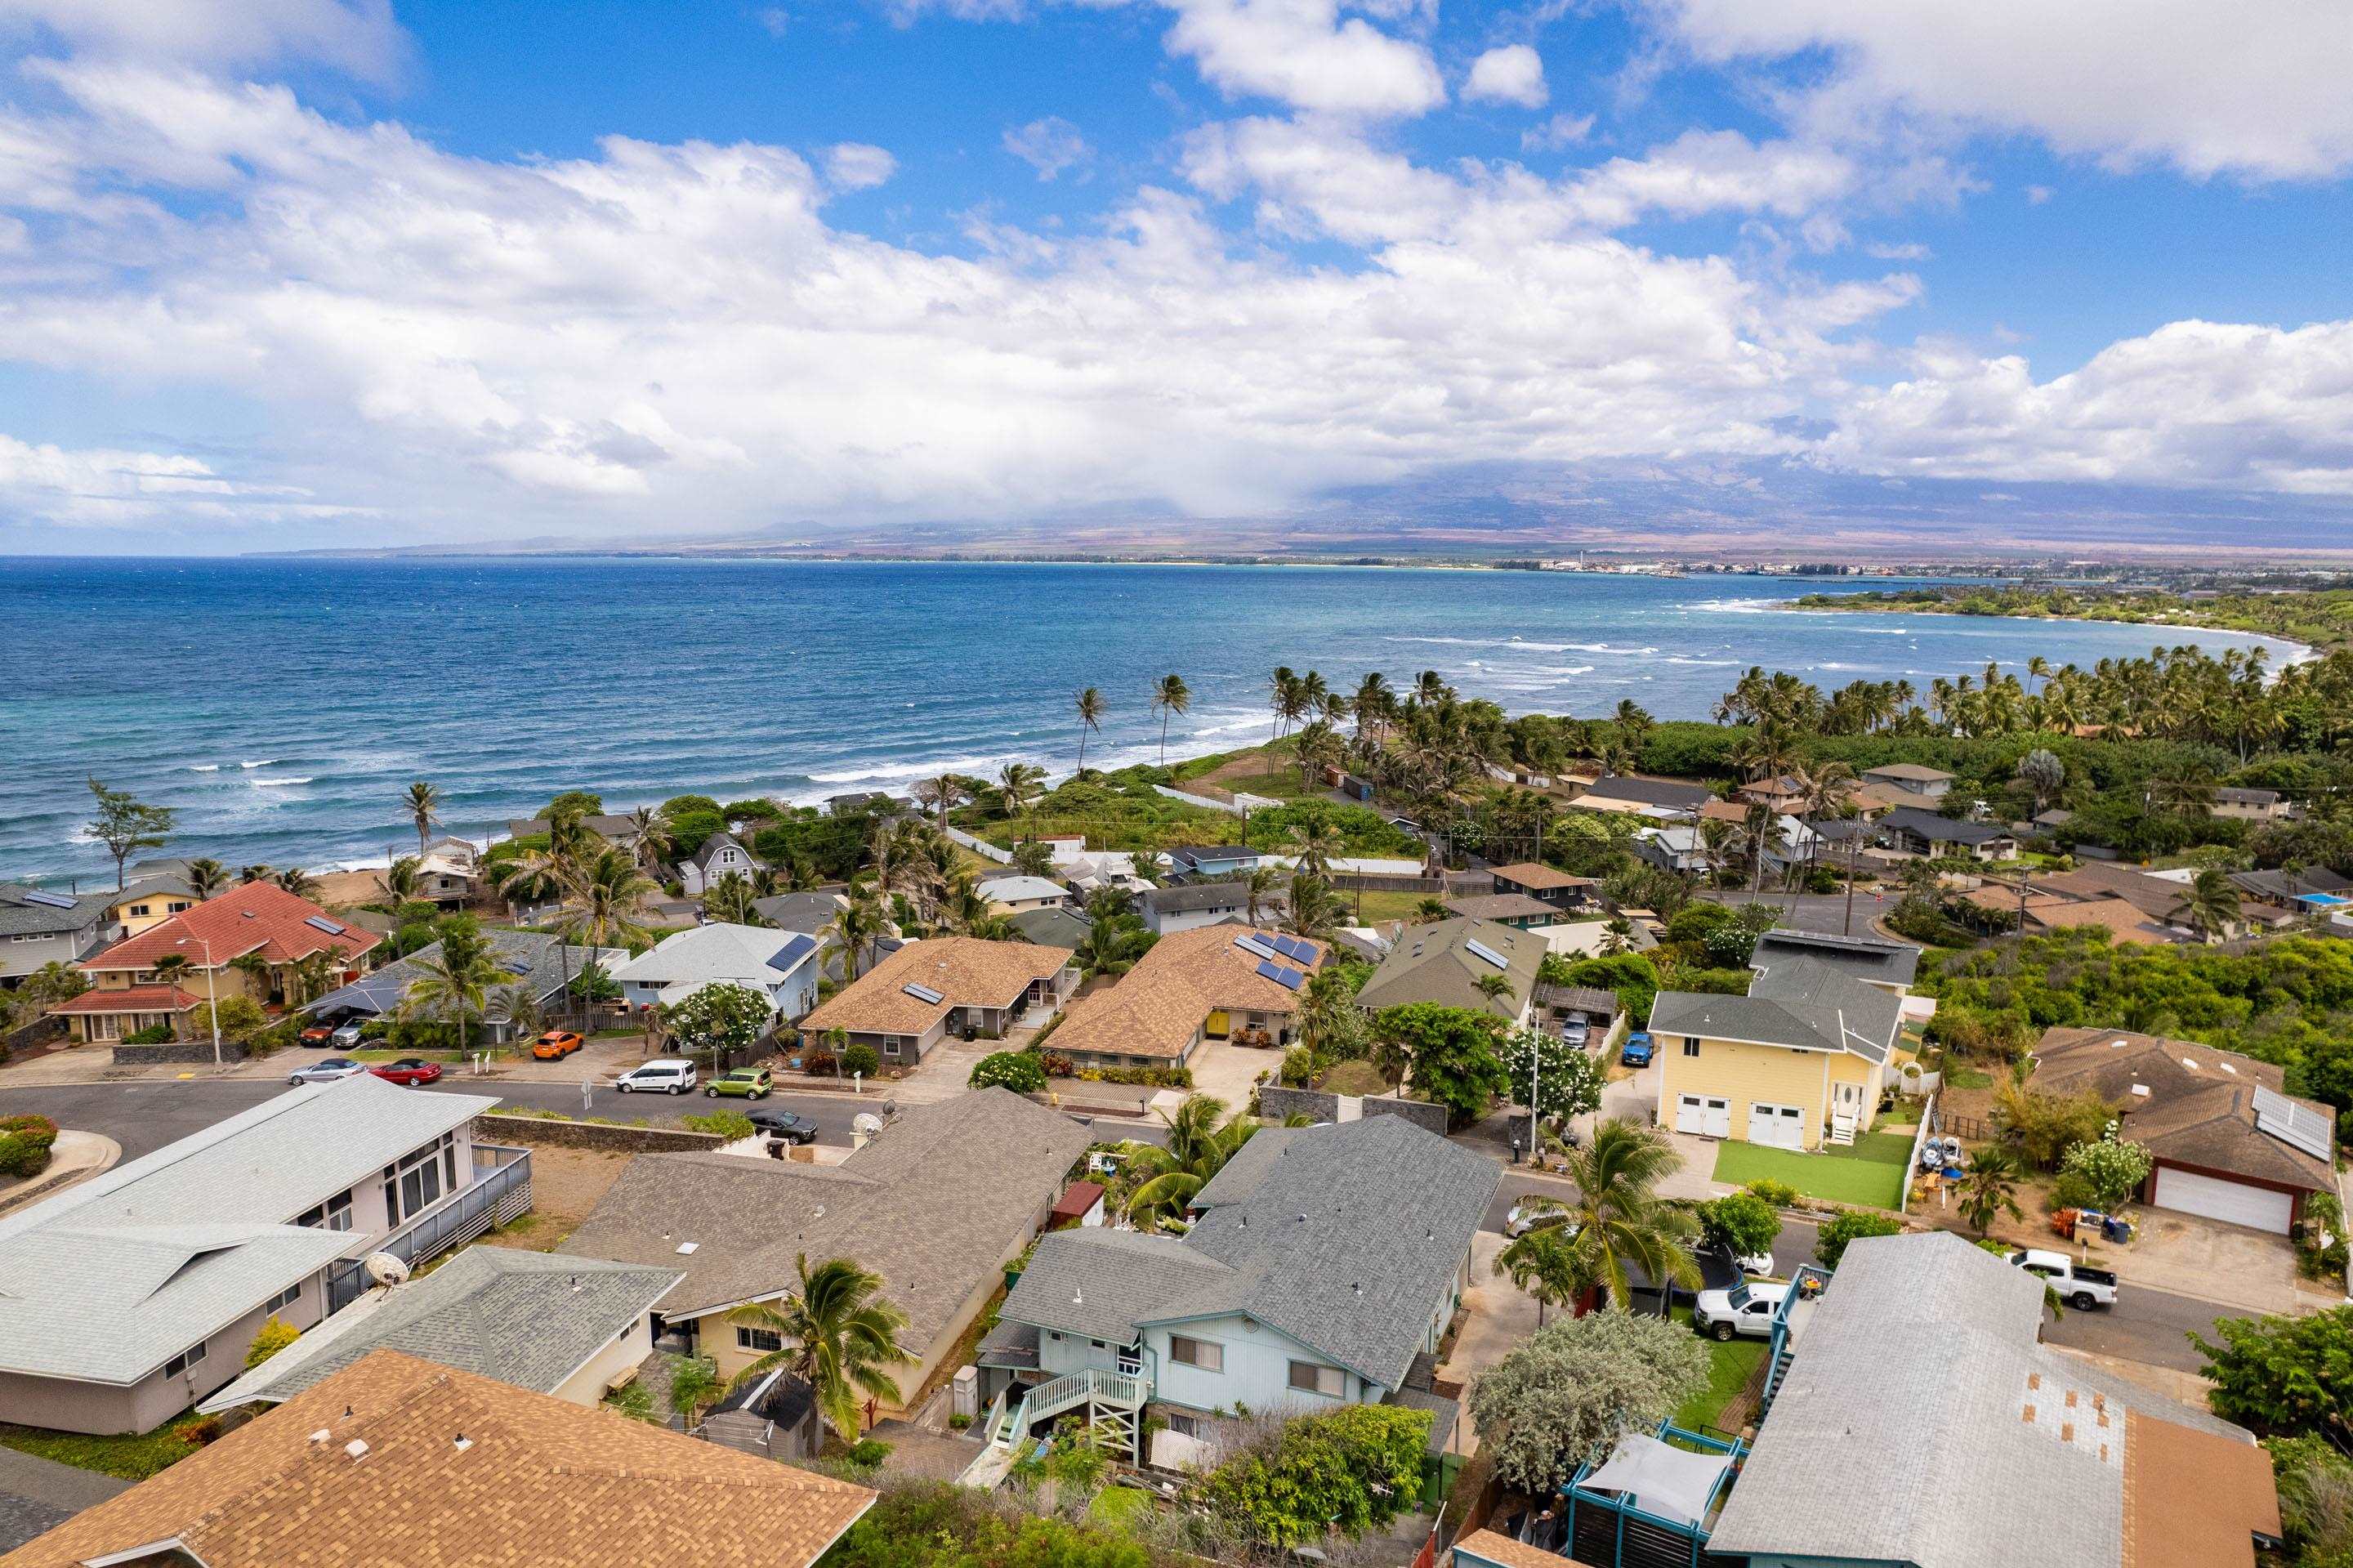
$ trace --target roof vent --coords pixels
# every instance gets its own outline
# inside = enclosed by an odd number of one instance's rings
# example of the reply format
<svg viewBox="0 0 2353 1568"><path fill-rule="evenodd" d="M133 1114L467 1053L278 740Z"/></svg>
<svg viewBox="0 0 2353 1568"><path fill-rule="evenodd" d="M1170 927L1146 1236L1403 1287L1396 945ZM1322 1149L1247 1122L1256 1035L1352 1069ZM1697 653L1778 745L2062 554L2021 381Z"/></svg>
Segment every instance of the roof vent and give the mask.
<svg viewBox="0 0 2353 1568"><path fill-rule="evenodd" d="M698 1250L699 1243L692 1241L686 1241L679 1244L675 1250L679 1255L691 1255Z"/></svg>
<svg viewBox="0 0 2353 1568"><path fill-rule="evenodd" d="M470 1448L473 1445L472 1441L465 1436L462 1433L458 1433L455 1437L453 1446L456 1451L462 1453Z"/></svg>
<svg viewBox="0 0 2353 1568"><path fill-rule="evenodd" d="M2129 1044L2126 1040L2119 1038L2112 1041L2110 1044L2110 1049L2119 1049L2124 1048Z"/></svg>
<svg viewBox="0 0 2353 1568"><path fill-rule="evenodd" d="M2191 1071L2200 1071L2200 1064L2193 1058L2184 1057L2179 1059L2182 1066Z"/></svg>
<svg viewBox="0 0 2353 1568"><path fill-rule="evenodd" d="M2224 1072L2233 1075L2237 1075L2238 1069L2232 1064L2225 1062L2220 1062L2216 1065Z"/></svg>
<svg viewBox="0 0 2353 1568"><path fill-rule="evenodd" d="M343 1450L355 1462L364 1457L370 1450L369 1446L364 1439L355 1437L346 1444Z"/></svg>
<svg viewBox="0 0 2353 1568"><path fill-rule="evenodd" d="M331 1436L331 1431L327 1428L322 1428L311 1433L309 1440L313 1443L322 1443L329 1440Z"/></svg>
<svg viewBox="0 0 2353 1568"><path fill-rule="evenodd" d="M2131 1092L2135 1097L2150 1097L2151 1092L2150 1087L2146 1084L2136 1083L2131 1086Z"/></svg>

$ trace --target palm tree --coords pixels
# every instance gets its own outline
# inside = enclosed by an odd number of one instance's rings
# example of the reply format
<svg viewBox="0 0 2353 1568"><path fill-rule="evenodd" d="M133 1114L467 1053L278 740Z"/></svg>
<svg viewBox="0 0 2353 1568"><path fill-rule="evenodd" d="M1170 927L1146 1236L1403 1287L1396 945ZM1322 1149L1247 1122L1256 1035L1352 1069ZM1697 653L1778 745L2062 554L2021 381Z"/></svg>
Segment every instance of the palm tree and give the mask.
<svg viewBox="0 0 2353 1568"><path fill-rule="evenodd" d="M1982 1237L1987 1236L1995 1219L2005 1213L2012 1219L2023 1218L2023 1213L2014 1195L2018 1168L2009 1152L1997 1147L1986 1147L1974 1153L1958 1186L1958 1205L1961 1217Z"/></svg>
<svg viewBox="0 0 2353 1568"><path fill-rule="evenodd" d="M299 867L290 867L275 873L274 881L284 890L299 898L314 899L321 890L318 879L305 869Z"/></svg>
<svg viewBox="0 0 2353 1568"><path fill-rule="evenodd" d="M1604 927L1604 933L1598 948L1600 956L1615 956L1630 951L1632 948L1633 927L1622 914L1609 918Z"/></svg>
<svg viewBox="0 0 2353 1568"><path fill-rule="evenodd" d="M339 950L323 948L306 955L291 967L293 1001L298 1007L326 994L332 988L336 972L344 960Z"/></svg>
<svg viewBox="0 0 2353 1568"><path fill-rule="evenodd" d="M743 926L761 926L768 923L753 906L757 895L751 881L739 872L728 872L706 889L702 899L703 910L715 922Z"/></svg>
<svg viewBox="0 0 2353 1568"><path fill-rule="evenodd" d="M420 885L420 862L416 856L401 856L392 861L383 874L381 880L390 902L396 910L402 905L415 899Z"/></svg>
<svg viewBox="0 0 2353 1568"><path fill-rule="evenodd" d="M1303 871L1291 878L1282 925L1289 934L1318 939L1328 936L1338 924L1343 912L1342 900L1326 881Z"/></svg>
<svg viewBox="0 0 2353 1568"><path fill-rule="evenodd" d="M1574 1199L1544 1200L1539 1207L1567 1213L1578 1234L1578 1244L1590 1249L1599 1279L1615 1304L1630 1309L1631 1291L1627 1264L1636 1264L1655 1287L1669 1281L1694 1289L1701 1282L1699 1268L1683 1245L1697 1230L1690 1215L1657 1196L1655 1187L1683 1162L1664 1132L1622 1118L1601 1122L1585 1149L1567 1150L1565 1161L1577 1194Z"/></svg>
<svg viewBox="0 0 2353 1568"><path fill-rule="evenodd" d="M1294 741L1294 753L1301 773L1302 790L1308 789L1311 775L1328 765L1334 765L1345 758L1345 744L1330 720L1318 718L1302 726Z"/></svg>
<svg viewBox="0 0 2353 1568"><path fill-rule="evenodd" d="M269 961L259 952L247 952L230 959L227 966L240 973L248 982L248 993L257 1000L268 998L271 989Z"/></svg>
<svg viewBox="0 0 2353 1568"><path fill-rule="evenodd" d="M2224 871L2211 866L2197 873L2183 895L2181 909L2194 929L2210 941L2220 938L2242 916L2239 891Z"/></svg>
<svg viewBox="0 0 2353 1568"><path fill-rule="evenodd" d="M937 827L945 831L948 811L971 798L971 792L960 776L944 773L934 779L923 780L915 787L914 795L917 802L935 811Z"/></svg>
<svg viewBox="0 0 2353 1568"><path fill-rule="evenodd" d="M1514 1240L1499 1254L1493 1266L1495 1274L1509 1277L1516 1287L1535 1298L1539 1307L1538 1328L1543 1326L1546 1308L1569 1308L1603 1282L1589 1248L1581 1245L1567 1225L1535 1228Z"/></svg>
<svg viewBox="0 0 2353 1568"><path fill-rule="evenodd" d="M174 953L164 955L155 960L152 967L159 983L168 987L177 987L185 980L191 968L189 959L184 955Z"/></svg>
<svg viewBox="0 0 2353 1568"><path fill-rule="evenodd" d="M510 1039L522 1040L536 1035L544 1022L536 986L518 981L501 985L490 995L486 1002L485 1017L506 1023Z"/></svg>
<svg viewBox="0 0 2353 1568"><path fill-rule="evenodd" d="M818 935L843 954L844 983L857 980L861 961L875 941L885 933L887 922L881 904L870 896L852 896Z"/></svg>
<svg viewBox="0 0 2353 1568"><path fill-rule="evenodd" d="M442 796L437 787L420 779L409 785L403 798L403 805L417 833L419 858L425 854L432 824L438 820Z"/></svg>
<svg viewBox="0 0 2353 1568"><path fill-rule="evenodd" d="M1509 979L1503 975L1495 974L1480 977L1474 987L1484 999L1509 1002L1514 1000L1514 992Z"/></svg>
<svg viewBox="0 0 2353 1568"><path fill-rule="evenodd" d="M1170 716L1185 714L1189 709L1191 697L1188 686L1181 675L1172 673L1164 676L1155 686L1151 699L1151 711L1161 718L1161 730L1158 753L1158 765L1165 767L1166 734Z"/></svg>
<svg viewBox="0 0 2353 1568"><path fill-rule="evenodd" d="M641 899L656 891L656 885L639 871L631 853L607 845L586 862L577 863L565 888L568 916L563 923L565 934L589 946L601 947L644 940L647 933L638 919Z"/></svg>
<svg viewBox="0 0 2353 1568"><path fill-rule="evenodd" d="M230 881L228 869L216 859L201 858L189 862L185 874L192 895L199 902L207 901L227 890Z"/></svg>
<svg viewBox="0 0 2353 1568"><path fill-rule="evenodd" d="M1018 815L1039 797L1044 777L1042 770L1032 765L1016 762L1005 765L1000 770L997 782L997 790L1008 818Z"/></svg>
<svg viewBox="0 0 2353 1568"><path fill-rule="evenodd" d="M1149 1231L1183 1216L1193 1198L1257 1129L1257 1123L1240 1117L1219 1125L1226 1103L1209 1095L1188 1095L1173 1114L1164 1109L1157 1112L1168 1132L1165 1146L1132 1145L1128 1171L1141 1179L1129 1193L1125 1213L1141 1227Z"/></svg>
<svg viewBox="0 0 2353 1568"><path fill-rule="evenodd" d="M405 991L403 1001L435 1015L454 1017L459 1051L470 1044L471 1021L484 1014L490 988L512 982L518 977L500 968L491 947L471 917L460 916L443 922L440 929L438 953L412 956L417 972Z"/></svg>
<svg viewBox="0 0 2353 1568"><path fill-rule="evenodd" d="M272 867L266 863L258 863L242 867L238 874L239 884L248 885L270 880L274 874Z"/></svg>
<svg viewBox="0 0 2353 1568"><path fill-rule="evenodd" d="M649 876L658 876L676 841L670 821L656 807L641 806L629 814L637 860Z"/></svg>
<svg viewBox="0 0 2353 1568"><path fill-rule="evenodd" d="M1301 874L1329 880L1331 861L1345 846L1344 837L1327 815L1320 808L1304 808L1302 821L1289 832L1290 846L1296 857L1296 869Z"/></svg>
<svg viewBox="0 0 2353 1568"><path fill-rule="evenodd" d="M844 1441L855 1441L860 1429L860 1399L899 1401L901 1389L888 1369L913 1359L898 1337L909 1327L906 1313L881 1295L886 1281L850 1259L834 1258L811 1268L805 1254L797 1257L799 1287L774 1300L738 1308L729 1315L735 1323L777 1335L783 1347L753 1361L733 1380L738 1385L785 1366L812 1385L818 1409Z"/></svg>
<svg viewBox="0 0 2353 1568"><path fill-rule="evenodd" d="M1282 874L1279 867L1262 864L1253 869L1245 879L1243 891L1246 903L1246 925L1259 926L1261 909L1271 905L1282 881Z"/></svg>
<svg viewBox="0 0 2353 1568"><path fill-rule="evenodd" d="M1099 733L1101 721L1106 705L1098 688L1091 686L1079 691L1074 699L1076 713L1082 726L1078 757L1077 772L1084 773L1084 757L1087 739L1090 734Z"/></svg>

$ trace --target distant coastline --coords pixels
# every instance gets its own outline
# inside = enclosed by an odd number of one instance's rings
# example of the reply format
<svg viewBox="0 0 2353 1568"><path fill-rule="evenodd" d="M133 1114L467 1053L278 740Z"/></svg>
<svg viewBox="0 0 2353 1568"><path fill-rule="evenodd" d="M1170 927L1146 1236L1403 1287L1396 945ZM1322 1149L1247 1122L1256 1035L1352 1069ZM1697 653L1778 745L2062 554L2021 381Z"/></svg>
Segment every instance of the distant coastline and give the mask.
<svg viewBox="0 0 2353 1568"><path fill-rule="evenodd" d="M2313 620L2341 604L2343 614L2353 614L2353 590L2324 590L2303 594L2224 596L2210 603L2158 593L2089 592L2016 587L1951 587L1930 589L1870 590L1841 595L1806 595L1777 608L1803 612L1873 612L2124 627L2176 631L2214 631L2284 644L2295 650L2286 662L2301 662L2353 643L2353 625L2337 626ZM2234 612L2221 605L2256 599L2260 613Z"/></svg>

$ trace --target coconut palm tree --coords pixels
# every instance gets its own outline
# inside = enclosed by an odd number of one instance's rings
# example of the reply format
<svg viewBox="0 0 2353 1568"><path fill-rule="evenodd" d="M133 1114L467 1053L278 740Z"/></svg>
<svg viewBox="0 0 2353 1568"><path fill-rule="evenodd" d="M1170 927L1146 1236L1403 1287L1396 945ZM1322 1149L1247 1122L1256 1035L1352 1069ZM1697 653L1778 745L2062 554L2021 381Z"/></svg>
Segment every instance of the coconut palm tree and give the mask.
<svg viewBox="0 0 2353 1568"><path fill-rule="evenodd" d="M1499 973L1481 977L1475 983L1474 989L1484 998L1490 1001L1514 1001L1514 996L1509 979Z"/></svg>
<svg viewBox="0 0 2353 1568"><path fill-rule="evenodd" d="M230 885L230 877L227 868L216 859L202 858L189 862L185 874L192 895L199 902L206 901L220 895Z"/></svg>
<svg viewBox="0 0 2353 1568"><path fill-rule="evenodd" d="M712 920L727 924L755 927L769 924L754 906L757 895L751 880L739 872L729 872L705 889L702 901L703 910Z"/></svg>
<svg viewBox="0 0 2353 1568"><path fill-rule="evenodd" d="M885 934L889 925L881 904L871 896L854 895L818 933L820 938L841 952L845 983L857 980L860 965L877 939Z"/></svg>
<svg viewBox="0 0 2353 1568"><path fill-rule="evenodd" d="M1170 717L1188 712L1191 700L1190 690L1181 675L1172 673L1164 676L1154 688L1151 699L1151 711L1160 718L1161 727L1157 764L1165 768L1166 734Z"/></svg>
<svg viewBox="0 0 2353 1568"><path fill-rule="evenodd" d="M543 1013L535 987L526 982L515 981L498 986L488 997L485 1007L485 1019L505 1023L510 1040L525 1040L539 1033L544 1022Z"/></svg>
<svg viewBox="0 0 2353 1568"><path fill-rule="evenodd" d="M1086 742L1091 734L1099 733L1101 721L1105 709L1104 701L1098 688L1091 686L1079 691L1074 700L1076 713L1082 726L1078 757L1077 771L1083 774Z"/></svg>
<svg viewBox="0 0 2353 1568"><path fill-rule="evenodd" d="M1630 1309L1631 1293L1628 1264L1636 1265L1654 1287L1668 1281L1694 1289L1700 1284L1700 1271L1683 1244L1697 1232L1690 1215L1656 1196L1656 1184L1681 1166L1682 1160L1664 1132L1622 1118L1601 1122L1586 1148L1564 1150L1567 1173L1577 1192L1574 1198L1537 1200L1538 1207L1567 1214L1581 1245L1588 1248L1599 1280L1615 1304Z"/></svg>
<svg viewBox="0 0 2353 1568"><path fill-rule="evenodd" d="M1044 772L1033 765L1017 762L1006 764L1000 770L995 786L999 799L1008 818L1018 816L1038 800L1042 790Z"/></svg>
<svg viewBox="0 0 2353 1568"><path fill-rule="evenodd" d="M299 867L290 867L276 873L273 880L284 890L299 898L314 899L320 893L319 880L305 869Z"/></svg>
<svg viewBox="0 0 2353 1568"><path fill-rule="evenodd" d="M841 1438L854 1443L860 1430L859 1408L862 1399L898 1401L902 1395L889 1368L913 1359L899 1337L909 1327L906 1313L882 1295L886 1281L851 1260L838 1257L811 1267L805 1254L797 1256L798 1287L770 1302L753 1303L729 1313L733 1322L776 1335L783 1347L754 1361L733 1378L739 1385L784 1366L812 1385L817 1408Z"/></svg>
<svg viewBox="0 0 2353 1568"><path fill-rule="evenodd" d="M656 807L640 806L630 814L630 832L634 839L636 858L649 876L658 877L676 842L670 821Z"/></svg>
<svg viewBox="0 0 2353 1568"><path fill-rule="evenodd" d="M1345 745L1330 720L1319 717L1303 726L1294 740L1294 754L1300 769L1302 790L1308 789L1310 778L1324 767L1345 759Z"/></svg>
<svg viewBox="0 0 2353 1568"><path fill-rule="evenodd" d="M1291 878L1282 927L1290 934L1314 938L1326 938L1337 925L1344 912L1342 900L1327 882L1303 870Z"/></svg>
<svg viewBox="0 0 2353 1568"><path fill-rule="evenodd" d="M501 969L489 942L471 917L459 915L440 925L438 951L412 956L417 971L404 993L404 1002L431 1015L453 1020L459 1051L469 1047L472 1022L484 1015L490 989L514 981L518 977Z"/></svg>
<svg viewBox="0 0 2353 1568"><path fill-rule="evenodd" d="M230 959L227 966L239 973L248 982L248 993L257 1000L267 999L271 990L269 967L267 959L259 952L247 952Z"/></svg>
<svg viewBox="0 0 2353 1568"><path fill-rule="evenodd" d="M1602 1276L1590 1249L1582 1245L1567 1225L1535 1228L1514 1240L1497 1255L1493 1267L1496 1276L1508 1276L1517 1287L1535 1298L1539 1307L1538 1328L1543 1327L1546 1308L1569 1308L1602 1284Z"/></svg>
<svg viewBox="0 0 2353 1568"><path fill-rule="evenodd" d="M657 891L656 885L639 871L633 854L607 845L585 861L575 863L564 886L565 914L563 923L564 935L592 947L603 947L645 940L647 933L638 918L642 898Z"/></svg>
<svg viewBox="0 0 2353 1568"><path fill-rule="evenodd" d="M934 811L936 824L943 832L946 828L948 812L972 797L972 792L959 775L944 773L935 778L924 780L916 785L913 791L916 802Z"/></svg>
<svg viewBox="0 0 2353 1568"><path fill-rule="evenodd" d="M1261 909L1271 906L1282 884L1283 874L1279 867L1262 864L1254 868L1245 878L1243 890L1246 905L1246 923L1253 927L1259 925Z"/></svg>
<svg viewBox="0 0 2353 1568"><path fill-rule="evenodd" d="M415 900L420 885L420 862L416 856L400 856L390 863L380 878L390 902L396 910L402 905Z"/></svg>
<svg viewBox="0 0 2353 1568"><path fill-rule="evenodd" d="M2183 894L2181 910L2194 929L2210 941L2218 939L2241 918L2242 909L2239 890L2223 870L2211 867L2198 872Z"/></svg>
<svg viewBox="0 0 2353 1568"><path fill-rule="evenodd" d="M190 960L184 955L174 953L158 958L152 967L159 983L168 987L179 987L185 981L191 969Z"/></svg>
<svg viewBox="0 0 2353 1568"><path fill-rule="evenodd" d="M1126 1213L1142 1229L1155 1230L1170 1222L1181 1220L1193 1198L1257 1130L1257 1123L1240 1117L1220 1123L1226 1104L1213 1096L1189 1094L1174 1112L1157 1111L1168 1133L1164 1146L1129 1144L1128 1171L1139 1180L1127 1197Z"/></svg>
<svg viewBox="0 0 2353 1568"><path fill-rule="evenodd" d="M339 949L323 948L306 955L291 967L292 1000L297 1006L304 1005L333 990L335 975L345 960Z"/></svg>
<svg viewBox="0 0 2353 1568"><path fill-rule="evenodd" d="M1289 832L1289 845L1296 859L1296 869L1302 874L1329 880L1330 862L1345 846L1344 837L1326 813L1318 807L1303 807L1303 820Z"/></svg>
<svg viewBox="0 0 2353 1568"><path fill-rule="evenodd" d="M2014 1220L2023 1218L2023 1211L2014 1196L2018 1170L2013 1157L2001 1148L1989 1146L1973 1153L1958 1187L1958 1213L1981 1238L1988 1234L1994 1221L2004 1213Z"/></svg>
<svg viewBox="0 0 2353 1568"><path fill-rule="evenodd" d="M439 810L443 798L437 787L420 779L409 785L403 798L403 806L414 825L417 835L419 858L425 854L432 824L439 820Z"/></svg>
<svg viewBox="0 0 2353 1568"><path fill-rule="evenodd" d="M238 880L241 885L247 885L271 880L274 874L273 868L266 863L258 863L244 866L238 873Z"/></svg>

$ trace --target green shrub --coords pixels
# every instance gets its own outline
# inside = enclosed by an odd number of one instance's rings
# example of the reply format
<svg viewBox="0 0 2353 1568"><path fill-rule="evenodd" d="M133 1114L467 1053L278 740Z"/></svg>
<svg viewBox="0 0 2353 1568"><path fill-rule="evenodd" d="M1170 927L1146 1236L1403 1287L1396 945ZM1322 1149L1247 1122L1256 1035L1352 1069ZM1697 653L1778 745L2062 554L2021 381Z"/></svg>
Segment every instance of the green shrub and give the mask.
<svg viewBox="0 0 2353 1568"><path fill-rule="evenodd" d="M1836 1268L1848 1245L1860 1238L1899 1234L1905 1229L1903 1223L1894 1215L1852 1210L1841 1212L1820 1227L1816 1248L1817 1258L1825 1267Z"/></svg>
<svg viewBox="0 0 2353 1568"><path fill-rule="evenodd" d="M25 1179L40 1174L47 1167L58 1131L55 1122L44 1116L26 1114L0 1118L0 1175Z"/></svg>
<svg viewBox="0 0 2353 1568"><path fill-rule="evenodd" d="M2053 1208L2090 1209L2098 1207L2098 1195L2091 1181L2082 1172L2062 1172L2053 1184L2050 1200Z"/></svg>
<svg viewBox="0 0 2353 1568"><path fill-rule="evenodd" d="M175 1039L175 1032L170 1023L157 1023L121 1036L121 1044L138 1045L168 1044Z"/></svg>
<svg viewBox="0 0 2353 1568"><path fill-rule="evenodd" d="M996 1052L976 1064L968 1078L968 1087L1001 1086L1020 1094L1037 1093L1044 1088L1046 1078L1044 1065L1037 1054L1026 1052Z"/></svg>
<svg viewBox="0 0 2353 1568"><path fill-rule="evenodd" d="M870 1079L879 1074L881 1064L876 1049L870 1044L860 1042L849 1044L841 1054L841 1071L846 1075L858 1075Z"/></svg>
<svg viewBox="0 0 2353 1568"><path fill-rule="evenodd" d="M755 1130L754 1124L744 1114L731 1108L723 1108L705 1115L688 1115L681 1117L681 1124L691 1130L719 1136L731 1141L751 1137Z"/></svg>
<svg viewBox="0 0 2353 1568"><path fill-rule="evenodd" d="M1145 1067L1089 1067L1081 1069L1076 1075L1082 1080L1162 1087L1192 1087L1193 1076L1190 1068L1182 1066L1167 1067L1149 1066Z"/></svg>
<svg viewBox="0 0 2353 1568"><path fill-rule="evenodd" d="M268 1318L256 1334L245 1356L244 1366L248 1371L255 1368L296 1341L301 1331L274 1314Z"/></svg>
<svg viewBox="0 0 2353 1568"><path fill-rule="evenodd" d="M866 1438L850 1446L847 1456L852 1464L870 1468L879 1467L888 1457L892 1450L892 1445L872 1438Z"/></svg>
<svg viewBox="0 0 2353 1568"><path fill-rule="evenodd" d="M1759 1179L1746 1184L1744 1191L1774 1207L1785 1209L1800 1206L1800 1194L1792 1185L1772 1179Z"/></svg>

